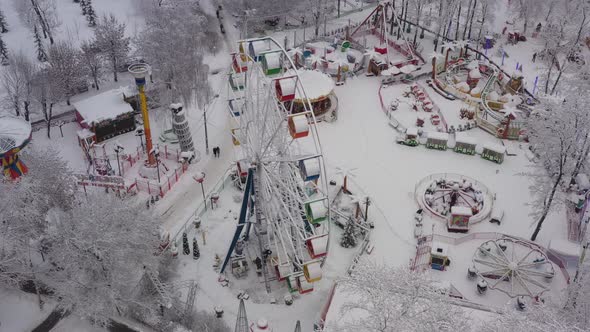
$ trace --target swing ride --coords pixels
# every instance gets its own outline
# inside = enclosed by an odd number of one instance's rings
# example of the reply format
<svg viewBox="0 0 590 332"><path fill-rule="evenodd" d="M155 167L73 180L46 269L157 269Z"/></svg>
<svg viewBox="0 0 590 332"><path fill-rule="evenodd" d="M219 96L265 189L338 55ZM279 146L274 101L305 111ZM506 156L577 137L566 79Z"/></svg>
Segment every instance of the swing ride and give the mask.
<svg viewBox="0 0 590 332"><path fill-rule="evenodd" d="M20 160L18 154L31 140L32 130L30 124L22 119L10 116L0 116L0 160L2 164L4 177L10 179L16 179L27 173L28 169Z"/></svg>

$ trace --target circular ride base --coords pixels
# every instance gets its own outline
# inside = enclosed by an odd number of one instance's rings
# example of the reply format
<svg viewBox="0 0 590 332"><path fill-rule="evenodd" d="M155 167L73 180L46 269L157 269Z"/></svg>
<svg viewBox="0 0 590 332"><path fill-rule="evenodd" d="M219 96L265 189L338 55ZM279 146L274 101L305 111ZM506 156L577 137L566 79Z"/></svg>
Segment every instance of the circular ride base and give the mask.
<svg viewBox="0 0 590 332"><path fill-rule="evenodd" d="M433 174L421 180L416 184L414 195L416 201L421 208L437 219L445 222L449 219L450 215L451 206L467 207L474 212L469 220L469 224L474 224L480 222L488 217L491 213L494 199L493 195L487 187L480 182L472 178L458 174L448 173Z"/></svg>
<svg viewBox="0 0 590 332"><path fill-rule="evenodd" d="M520 296L536 298L550 289L555 273L555 268L545 253L544 249L531 242L514 238L506 237L501 239L486 241L479 246L473 255L473 265L480 280L484 280L490 289L498 290L513 298Z"/></svg>

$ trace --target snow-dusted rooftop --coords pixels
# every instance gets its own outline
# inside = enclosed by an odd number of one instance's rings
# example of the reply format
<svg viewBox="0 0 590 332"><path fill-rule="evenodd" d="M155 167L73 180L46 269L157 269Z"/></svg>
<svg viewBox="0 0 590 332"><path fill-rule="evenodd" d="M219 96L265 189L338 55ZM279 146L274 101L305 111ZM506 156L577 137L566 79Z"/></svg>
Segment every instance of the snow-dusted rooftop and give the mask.
<svg viewBox="0 0 590 332"><path fill-rule="evenodd" d="M456 133L456 139L455 139L457 143L460 143L473 145L477 145L477 141L475 138L468 135L464 133L458 132L460 133Z"/></svg>
<svg viewBox="0 0 590 332"><path fill-rule="evenodd" d="M333 80L327 75L318 71L312 70L298 70L297 72L299 76L301 84L302 84L309 99L317 99L328 95L334 90L335 84ZM299 91L302 89L296 89L296 99L303 99L303 91ZM291 70L284 75L289 76L294 75L294 72Z"/></svg>
<svg viewBox="0 0 590 332"><path fill-rule="evenodd" d="M451 207L451 214L456 215L467 216L471 216L473 215L472 211L469 207L463 206L455 206Z"/></svg>
<svg viewBox="0 0 590 332"><path fill-rule="evenodd" d="M32 129L29 123L19 118L14 117L10 116L0 116L0 155L14 148L22 145L30 138Z"/></svg>
<svg viewBox="0 0 590 332"><path fill-rule="evenodd" d="M116 90L112 90L102 93L81 101L72 104L88 125L106 120L113 119L122 114L133 112L133 108L123 100L123 92L117 88Z"/></svg>
<svg viewBox="0 0 590 332"><path fill-rule="evenodd" d="M430 139L445 141L449 140L448 139L448 135L447 133L439 132L428 132L427 137Z"/></svg>
<svg viewBox="0 0 590 332"><path fill-rule="evenodd" d="M499 153L504 154L506 150L505 146L497 144L491 143L487 143L482 147L485 149Z"/></svg>

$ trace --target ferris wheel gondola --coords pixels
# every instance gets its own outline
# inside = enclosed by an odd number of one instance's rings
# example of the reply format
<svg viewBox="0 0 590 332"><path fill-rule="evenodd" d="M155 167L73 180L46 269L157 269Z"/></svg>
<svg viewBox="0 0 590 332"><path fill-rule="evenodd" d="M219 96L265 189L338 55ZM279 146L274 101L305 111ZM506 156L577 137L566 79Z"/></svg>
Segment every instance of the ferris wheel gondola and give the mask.
<svg viewBox="0 0 590 332"><path fill-rule="evenodd" d="M313 289L313 282L320 280L322 275L321 266L328 250L328 234L329 204L323 156L312 106L293 63L285 50L271 37L238 41L238 52L232 55L232 63L228 76L228 107L232 125L231 133L237 157L236 166L238 175L246 185L237 229L221 269L222 274L227 264L236 254L234 249L237 242L249 242L257 247L258 256L262 261L261 268L265 278L266 288L270 293L270 271L274 271L278 280L287 280L289 287L303 293ZM304 101L302 109L292 107L295 96ZM253 225L254 237L249 236Z"/></svg>

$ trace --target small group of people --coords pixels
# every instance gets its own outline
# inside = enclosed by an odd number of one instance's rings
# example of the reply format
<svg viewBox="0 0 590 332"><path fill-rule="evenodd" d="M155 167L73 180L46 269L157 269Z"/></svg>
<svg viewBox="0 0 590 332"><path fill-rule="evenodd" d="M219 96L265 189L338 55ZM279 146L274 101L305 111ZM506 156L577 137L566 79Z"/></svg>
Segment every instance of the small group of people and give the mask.
<svg viewBox="0 0 590 332"><path fill-rule="evenodd" d="M213 147L213 151L214 157L219 158L220 156L220 150L219 146L215 146L217 147Z"/></svg>

